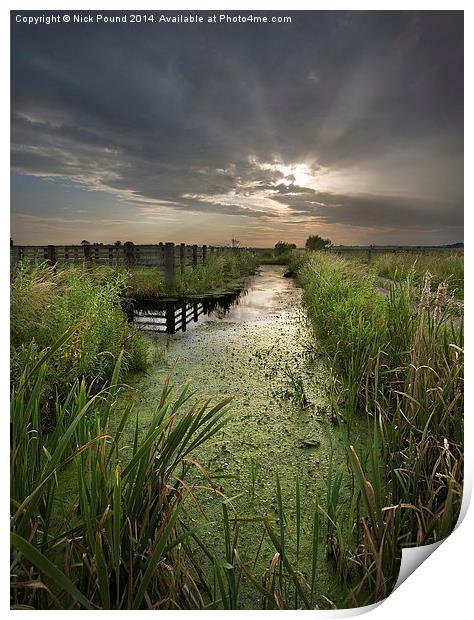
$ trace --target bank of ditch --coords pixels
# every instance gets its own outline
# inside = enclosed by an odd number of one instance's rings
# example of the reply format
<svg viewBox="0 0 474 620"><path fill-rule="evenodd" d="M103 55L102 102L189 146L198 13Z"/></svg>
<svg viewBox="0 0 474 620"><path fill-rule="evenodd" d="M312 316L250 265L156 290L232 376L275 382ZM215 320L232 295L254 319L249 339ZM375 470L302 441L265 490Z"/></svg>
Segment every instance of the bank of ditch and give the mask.
<svg viewBox="0 0 474 620"><path fill-rule="evenodd" d="M341 413L349 426L364 411L370 421L370 440L366 455L351 447L350 470L342 475L356 481L355 505L348 518L341 515L336 519L329 551L337 561L338 572L342 579L351 579L357 570L360 582L354 590L355 600L373 602L389 594L397 576L402 547L427 544L441 540L450 534L457 521L462 499L463 471L463 312L449 287L450 271L444 273L446 280L433 279L429 272L425 273L421 290L417 285L419 280L409 273L391 285L387 296L378 293L378 279L359 262L316 252L290 267L305 290L303 300L316 336L334 361L333 369Z"/></svg>

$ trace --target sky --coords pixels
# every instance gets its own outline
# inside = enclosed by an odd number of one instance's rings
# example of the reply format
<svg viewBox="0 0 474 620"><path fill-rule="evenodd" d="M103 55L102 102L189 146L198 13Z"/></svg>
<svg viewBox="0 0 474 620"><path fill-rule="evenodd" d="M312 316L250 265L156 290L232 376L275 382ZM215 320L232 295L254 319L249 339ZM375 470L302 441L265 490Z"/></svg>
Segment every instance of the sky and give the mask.
<svg viewBox="0 0 474 620"><path fill-rule="evenodd" d="M328 237L335 244L358 245L374 244L437 245L463 241L463 15L461 11L424 12L302 11L280 13L291 17L291 23L243 24L207 23L207 11L204 24L148 23L16 23L17 16L48 16L50 12L12 12L11 70L12 152L11 234L16 244L73 244L85 239L94 242L132 241L136 243L181 242L227 246L234 237L244 246L269 247L282 240L302 246L310 233Z"/></svg>

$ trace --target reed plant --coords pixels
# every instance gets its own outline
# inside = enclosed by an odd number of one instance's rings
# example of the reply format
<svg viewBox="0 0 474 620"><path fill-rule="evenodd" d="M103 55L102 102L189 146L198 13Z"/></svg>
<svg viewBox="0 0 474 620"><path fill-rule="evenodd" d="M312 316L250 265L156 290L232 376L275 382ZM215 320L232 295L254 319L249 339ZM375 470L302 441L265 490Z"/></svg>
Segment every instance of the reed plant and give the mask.
<svg viewBox="0 0 474 620"><path fill-rule="evenodd" d="M347 603L355 605L372 603L387 596L395 583L403 546L425 545L440 540L449 535L456 523L462 499L463 461L463 340L462 319L453 312L447 283L441 282L433 293L431 273L425 274L419 302L415 301L418 290L413 274L392 286L388 296L378 295L376 282L354 263L334 256L313 254L298 273L304 290L304 301L316 332L325 344L327 353L334 358L334 373L344 389L342 404L344 418L348 425L347 471L335 472L330 468L327 480L327 548L341 580L352 589ZM350 444L350 416L366 414L372 434L367 450L359 454ZM354 489L350 510L338 511L342 476Z"/></svg>
<svg viewBox="0 0 474 620"><path fill-rule="evenodd" d="M249 518L230 513L227 500L223 502L223 517L225 548L225 560L219 564L226 571L218 570L217 584L220 590L224 609L244 609L249 588L260 597L257 609L314 609L320 607L327 608L326 599L322 593L317 577L321 534L320 517L321 508L317 497L314 504L312 526L309 540L302 529L302 497L298 474L295 479L294 493L292 497L283 495L281 483L277 473L275 481L276 516L266 514ZM261 526L261 536L256 555L252 561L244 561L242 554L247 544L245 537L242 541L241 526L249 521ZM265 542L269 556L269 560L260 573L256 569Z"/></svg>
<svg viewBox="0 0 474 620"><path fill-rule="evenodd" d="M192 452L216 433L226 422L229 398L213 405L208 401L202 402L186 387L177 391L166 381L154 415L144 435L140 436L137 421L133 444L127 447L121 441L123 431L132 413L132 404L126 406L111 433L110 422L116 411L122 353L118 357L109 386L92 396L83 381L75 383L66 397L56 396L57 425L51 434L44 433L41 417L40 395L44 385L46 364L65 347L74 334L72 328L37 359L34 348L12 395L11 499L11 543L12 604L14 608L119 609L204 607L200 590L190 572L185 549L181 545L190 533L179 525L184 499L192 493L192 485L186 482L190 469L199 467L192 458ZM66 522L58 524L54 514L56 496L65 468L75 468L77 475L77 501Z"/></svg>
<svg viewBox="0 0 474 620"><path fill-rule="evenodd" d="M226 425L230 398L213 405L209 400L202 402L187 386L177 390L166 379L156 412L143 432L136 417L132 443L125 443L126 430L134 414L133 401L118 409L123 352L118 356L110 382L94 395L83 380L75 382L65 397L56 394L55 407L57 418L54 430L46 434L42 423L41 392L45 388L46 366L74 337L76 325L39 356L32 346L19 381L12 390L11 499L11 605L16 609L244 609L243 581L259 596L262 609L314 608L320 600L317 577L318 548L320 539L319 506L315 503L313 527L304 565L311 558L308 578L301 569L304 539L301 514L302 495L297 477L294 498L284 497L278 476L275 488L277 516L261 515L249 520L262 525L262 536L274 550L266 569L260 575L255 568L262 544L253 563L242 560L239 545L246 549L246 541L240 541L241 524L250 519L239 517L210 476L193 458L193 453ZM196 485L207 486L220 501L222 512L222 554L217 547L207 548L188 519L192 504L198 505ZM64 518L56 515L63 476L75 471L70 510ZM294 521L289 515L289 500L293 503Z"/></svg>

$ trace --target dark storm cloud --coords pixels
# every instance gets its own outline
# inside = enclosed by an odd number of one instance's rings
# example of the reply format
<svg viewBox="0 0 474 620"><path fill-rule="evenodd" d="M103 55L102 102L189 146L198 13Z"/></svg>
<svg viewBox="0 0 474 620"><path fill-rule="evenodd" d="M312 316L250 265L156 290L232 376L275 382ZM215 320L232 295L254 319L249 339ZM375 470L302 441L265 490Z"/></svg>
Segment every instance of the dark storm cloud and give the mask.
<svg viewBox="0 0 474 620"><path fill-rule="evenodd" d="M232 200L232 196L249 198L267 190L272 201L287 207L289 216L311 215L324 222L360 226L429 229L462 225L463 71L462 12L445 12L293 13L293 24L233 26L89 25L62 24L41 28L12 23L12 166L24 174L65 177L83 185L118 193L133 201L167 202L177 209L274 218L273 211ZM317 169L377 171L377 178L370 192L356 193L349 187L333 193L295 186L296 177L261 165L277 160L286 164L310 161L317 176ZM405 169L419 166L418 175ZM387 196L385 184L393 188Z"/></svg>
<svg viewBox="0 0 474 620"><path fill-rule="evenodd" d="M450 203L442 201L394 196L359 194L340 194L319 191L292 185L287 186L279 185L274 189L278 192L272 199L287 205L295 214L315 217L318 221L329 224L345 224L350 226L361 227L418 230L445 228L461 228L463 224L462 211L462 204Z"/></svg>

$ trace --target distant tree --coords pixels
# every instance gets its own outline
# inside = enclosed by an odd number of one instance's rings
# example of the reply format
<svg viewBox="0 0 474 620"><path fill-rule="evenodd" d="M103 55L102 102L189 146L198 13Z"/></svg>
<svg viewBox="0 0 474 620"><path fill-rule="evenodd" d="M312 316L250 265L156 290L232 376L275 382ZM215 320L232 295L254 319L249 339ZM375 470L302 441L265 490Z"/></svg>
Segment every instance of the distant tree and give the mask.
<svg viewBox="0 0 474 620"><path fill-rule="evenodd" d="M231 247L236 248L234 247L239 247L240 243L241 242L237 239L233 237L231 240Z"/></svg>
<svg viewBox="0 0 474 620"><path fill-rule="evenodd" d="M115 241L114 244L115 246L119 246L121 245L121 241L119 240Z"/></svg>
<svg viewBox="0 0 474 620"><path fill-rule="evenodd" d="M87 240L82 240L81 243L81 245L90 245L90 242Z"/></svg>
<svg viewBox="0 0 474 620"><path fill-rule="evenodd" d="M283 241L279 241L275 244L275 247L274 251L276 255L280 255L285 254L291 251L292 250L296 249L296 244L292 243L288 243Z"/></svg>
<svg viewBox="0 0 474 620"><path fill-rule="evenodd" d="M328 239L323 238L318 235L310 235L306 241L305 247L310 250L319 250L324 249L331 246L332 242Z"/></svg>

